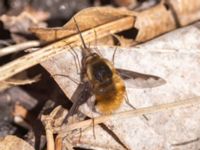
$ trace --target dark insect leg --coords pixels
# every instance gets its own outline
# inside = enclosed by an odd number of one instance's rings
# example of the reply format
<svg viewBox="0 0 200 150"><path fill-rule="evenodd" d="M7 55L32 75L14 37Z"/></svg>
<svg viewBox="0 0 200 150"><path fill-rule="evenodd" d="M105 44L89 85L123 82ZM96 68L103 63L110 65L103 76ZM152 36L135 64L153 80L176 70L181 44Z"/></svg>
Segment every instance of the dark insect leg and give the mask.
<svg viewBox="0 0 200 150"><path fill-rule="evenodd" d="M82 83L82 82L67 75L59 74L55 74L51 76L53 77L58 76L65 77L69 79L78 85L81 83Z"/></svg>
<svg viewBox="0 0 200 150"><path fill-rule="evenodd" d="M112 56L112 60L113 66L115 62L114 63L115 59L115 55L117 50L117 45Z"/></svg>
<svg viewBox="0 0 200 150"><path fill-rule="evenodd" d="M128 104L131 108L136 109L130 102L128 98L127 92L125 96L125 100L127 104L127 106ZM149 120L147 116L145 115L143 115L144 119L148 121Z"/></svg>
<svg viewBox="0 0 200 150"><path fill-rule="evenodd" d="M189 144L196 142L198 142L200 139L198 136L197 138L187 141L182 142L180 143L172 144L173 147L186 145Z"/></svg>
<svg viewBox="0 0 200 150"><path fill-rule="evenodd" d="M70 44L69 46L71 49L70 53L71 53L74 58L75 63L77 72L77 74L80 74L81 70L80 72L81 68L81 65L78 55L75 51L73 47L72 48ZM77 60L77 61L76 62L76 60Z"/></svg>
<svg viewBox="0 0 200 150"><path fill-rule="evenodd" d="M95 122L93 115L92 116L92 122L93 134L94 139L96 139L95 130L95 124L94 120Z"/></svg>
<svg viewBox="0 0 200 150"><path fill-rule="evenodd" d="M75 66L76 66L76 70L77 74L79 74L78 65L76 60L76 56L74 55L73 51L70 50L69 52L71 53L74 58Z"/></svg>

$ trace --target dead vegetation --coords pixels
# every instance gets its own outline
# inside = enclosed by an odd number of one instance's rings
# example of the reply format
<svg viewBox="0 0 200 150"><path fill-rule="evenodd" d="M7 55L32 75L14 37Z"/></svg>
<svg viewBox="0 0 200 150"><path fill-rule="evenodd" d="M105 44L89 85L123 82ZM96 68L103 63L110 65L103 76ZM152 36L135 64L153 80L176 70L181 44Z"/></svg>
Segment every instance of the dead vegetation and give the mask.
<svg viewBox="0 0 200 150"><path fill-rule="evenodd" d="M200 34L199 26L200 12L200 2L193 0L181 0L177 1L171 0L152 0L146 1L128 0L124 1L116 0L110 1L109 5L102 1L83 2L78 0L65 2L59 1L57 5L53 2L37 4L37 0L28 3L21 0L14 2L8 1L8 3L0 2L0 20L2 24L0 38L0 54L1 60L0 73L0 108L1 112L0 135L2 139L0 143L0 149L11 149L15 148L32 149L43 149L54 150L82 148L91 149L153 149L191 149L195 150L199 148L199 101L200 85L199 54L200 48L198 38ZM94 100L95 95L92 88L88 88L82 83L87 83L81 71L82 61L82 51L79 47L83 47L78 30L73 18L75 18L87 47L95 51L102 57L112 62L119 74L130 72L125 81L127 102L125 100L120 108L112 114L104 115L94 109ZM72 103L81 103L83 98L84 102L78 105L76 113L69 116L67 123L62 123L71 107ZM86 95L93 94L90 99ZM133 105L136 109L131 108L129 104ZM58 6L53 11L52 6ZM147 116L148 120L144 119L143 115Z"/></svg>

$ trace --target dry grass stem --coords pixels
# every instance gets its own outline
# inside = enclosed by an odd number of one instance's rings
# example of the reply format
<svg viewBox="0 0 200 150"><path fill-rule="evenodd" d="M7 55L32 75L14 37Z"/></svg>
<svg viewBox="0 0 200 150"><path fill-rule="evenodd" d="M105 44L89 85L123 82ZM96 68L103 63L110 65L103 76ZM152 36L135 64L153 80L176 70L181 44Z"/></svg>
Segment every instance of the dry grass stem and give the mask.
<svg viewBox="0 0 200 150"><path fill-rule="evenodd" d="M74 47L75 46L80 46L81 42L78 34L71 36L57 42L56 42L37 51L26 55L7 64L1 67L0 70L1 74L0 75L0 81L4 80L18 73L35 65L49 59L58 54L68 50L69 48L70 50L69 44ZM86 31L82 33L84 38L85 42L89 42L95 40L95 36L94 31L95 30L98 35L98 39L124 30L129 29L134 25L135 18L133 17L124 17L126 18L119 19L111 22Z"/></svg>
<svg viewBox="0 0 200 150"><path fill-rule="evenodd" d="M38 41L29 41L27 42L26 42L10 46L0 49L0 57L13 53L17 52L30 48L40 46L41 43Z"/></svg>
<svg viewBox="0 0 200 150"><path fill-rule="evenodd" d="M133 110L119 113L110 115L102 116L92 119L76 123L68 125L63 126L61 131L57 131L59 132L63 135L64 135L69 131L81 128L86 128L84 127L92 126L92 124L96 125L102 123L103 123L109 120L116 118L121 118L119 119L125 118L141 116L145 114L147 114L164 111L175 109L182 107L186 107L190 106L197 105L200 103L200 97L196 97L194 98L189 99L185 100L182 100L175 102L153 106L142 108L138 108L137 110Z"/></svg>
<svg viewBox="0 0 200 150"><path fill-rule="evenodd" d="M45 129L46 131L47 145L47 150L55 150L55 145L54 141L53 132L49 129L47 128Z"/></svg>

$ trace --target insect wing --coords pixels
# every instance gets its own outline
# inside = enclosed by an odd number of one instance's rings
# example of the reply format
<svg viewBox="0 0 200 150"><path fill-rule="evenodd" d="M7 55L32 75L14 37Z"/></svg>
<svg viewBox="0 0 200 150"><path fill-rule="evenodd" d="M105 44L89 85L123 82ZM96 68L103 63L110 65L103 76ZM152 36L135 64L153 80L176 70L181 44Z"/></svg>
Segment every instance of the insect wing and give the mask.
<svg viewBox="0 0 200 150"><path fill-rule="evenodd" d="M83 84L79 84L79 85L74 93L72 97L73 104L68 113L63 122L63 124L66 124L69 117L72 116L77 113L79 106L86 102L92 95L90 86L88 82L84 82Z"/></svg>
<svg viewBox="0 0 200 150"><path fill-rule="evenodd" d="M121 77L125 80L126 86L128 88L151 88L155 87L160 86L166 83L166 81L160 77L153 75L145 74L132 71L123 69L117 69L117 70Z"/></svg>

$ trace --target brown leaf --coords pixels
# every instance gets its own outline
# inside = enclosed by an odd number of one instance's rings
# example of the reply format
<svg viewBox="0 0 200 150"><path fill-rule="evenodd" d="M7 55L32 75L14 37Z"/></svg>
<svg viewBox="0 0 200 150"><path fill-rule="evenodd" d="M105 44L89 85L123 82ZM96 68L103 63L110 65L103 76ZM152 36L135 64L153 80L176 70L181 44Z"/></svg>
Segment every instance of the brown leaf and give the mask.
<svg viewBox="0 0 200 150"><path fill-rule="evenodd" d="M16 16L12 16L5 14L1 16L0 17L0 21L2 21L4 25L4 28L10 31L11 32L12 40L13 38L16 43L19 43L23 41L26 41L25 37L24 37L20 35L15 33L26 34L30 34L29 30L27 30L31 27L46 27L46 23L42 22L45 20L49 17L49 14L46 12L41 11L37 10L37 11L32 8L27 6L20 14Z"/></svg>
<svg viewBox="0 0 200 150"><path fill-rule="evenodd" d="M88 8L81 11L74 16L76 19L78 23L80 30L82 31L94 28L95 27L114 21L127 16L133 16L133 13L130 11L123 9L118 9L110 7L91 7L93 8ZM72 18L70 21L66 23L63 27L53 28L48 28L44 29L40 28L31 28L30 31L36 34L41 40L46 41L54 41L77 33L77 30L73 20Z"/></svg>
<svg viewBox="0 0 200 150"><path fill-rule="evenodd" d="M16 136L8 135L8 136L1 138L0 143L0 150L12 150L16 149L23 150L33 150L35 149L26 142L24 140L17 137Z"/></svg>
<svg viewBox="0 0 200 150"><path fill-rule="evenodd" d="M8 30L13 33L28 33L28 28L30 28L32 26L41 26L42 21L48 17L48 14L44 12L38 11L38 13L32 9L30 8L26 8L17 16L2 15L0 18L0 20L4 23L4 27ZM42 16L42 18L38 17L41 16ZM44 27L44 22L43 25ZM45 16L46 14L46 18Z"/></svg>
<svg viewBox="0 0 200 150"><path fill-rule="evenodd" d="M196 0L189 0L191 1L185 0L166 0L166 3L170 5L168 6L171 6L171 8L174 12L174 14L177 20L180 25L180 26L184 26L192 22L196 21L200 19L200 1Z"/></svg>
<svg viewBox="0 0 200 150"><path fill-rule="evenodd" d="M138 31L138 33L135 38L135 41L141 43L139 42L143 42L153 38L163 33L167 32L176 28L175 22L171 11L166 8L164 4L161 3L161 4L147 10L141 11L143 12L138 13L137 18L135 23L135 27Z"/></svg>
<svg viewBox="0 0 200 150"><path fill-rule="evenodd" d="M98 7L88 8L81 11L74 16L78 22L81 31L88 30L93 28L104 24L128 15L134 16L137 18L135 24L134 29L139 33L134 33L132 40L132 44L143 42L159 35L163 33L167 32L176 28L177 22L183 22L181 18L188 21L180 25L185 25L190 23L200 18L199 13L200 13L199 9L199 2L192 3L191 8L187 9L187 2L183 0L182 1L162 2L154 7L140 12L129 11L125 9L120 8L104 7ZM37 34L41 40L48 41L52 41L60 39L64 37L69 36L76 33L77 31L75 26L73 20L68 21L63 27L55 28L48 28L44 29L32 28L31 31ZM98 39L98 34L97 37ZM123 44L124 45L127 43Z"/></svg>

